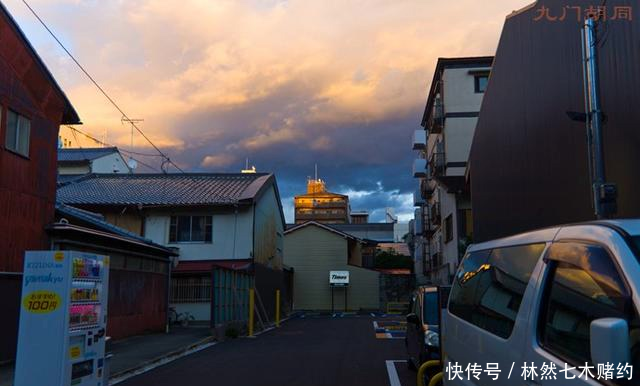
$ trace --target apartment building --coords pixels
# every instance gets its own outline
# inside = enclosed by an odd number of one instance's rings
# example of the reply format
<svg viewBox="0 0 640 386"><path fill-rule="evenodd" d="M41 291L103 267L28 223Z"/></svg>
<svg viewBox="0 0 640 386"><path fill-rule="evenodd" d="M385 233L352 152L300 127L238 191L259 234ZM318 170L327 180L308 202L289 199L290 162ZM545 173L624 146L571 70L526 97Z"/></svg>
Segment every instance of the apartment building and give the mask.
<svg viewBox="0 0 640 386"><path fill-rule="evenodd" d="M440 58L437 63L421 124L422 128L414 132L413 148L417 153L413 168L413 174L417 182L414 198L415 211L414 228L414 255L416 263L415 271L418 283L446 284L450 282L462 254L473 239L471 201L466 175L470 150L484 93L488 83L493 57L468 57L464 58Z"/></svg>

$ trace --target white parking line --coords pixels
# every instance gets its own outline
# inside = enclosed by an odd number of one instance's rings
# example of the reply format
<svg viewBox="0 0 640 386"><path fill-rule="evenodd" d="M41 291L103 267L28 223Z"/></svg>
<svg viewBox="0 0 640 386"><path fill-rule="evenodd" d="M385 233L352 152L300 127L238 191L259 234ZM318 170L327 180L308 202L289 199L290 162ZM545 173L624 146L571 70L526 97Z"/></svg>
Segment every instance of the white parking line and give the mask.
<svg viewBox="0 0 640 386"><path fill-rule="evenodd" d="M406 360L387 360L386 363L387 370L390 384L390 386L402 386L399 379L397 371L395 365L395 363L406 363Z"/></svg>

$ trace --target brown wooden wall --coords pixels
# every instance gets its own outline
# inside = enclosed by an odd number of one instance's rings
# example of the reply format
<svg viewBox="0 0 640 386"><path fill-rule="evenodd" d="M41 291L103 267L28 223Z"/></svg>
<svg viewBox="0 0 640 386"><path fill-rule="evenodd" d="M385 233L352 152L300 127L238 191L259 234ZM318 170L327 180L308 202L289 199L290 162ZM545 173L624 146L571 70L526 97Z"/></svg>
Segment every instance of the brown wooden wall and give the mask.
<svg viewBox="0 0 640 386"><path fill-rule="evenodd" d="M130 336L153 332L164 332L167 319L167 275L149 272L117 270L113 269L110 273L108 322L107 327L107 334L114 339L118 339Z"/></svg>
<svg viewBox="0 0 640 386"><path fill-rule="evenodd" d="M56 181L57 138L64 107L64 101L49 81L11 25L4 14L0 12L0 103L2 110L2 120L0 124L0 235L0 271L22 272L24 250L43 249L48 248L48 242L43 227L54 220L54 208ZM7 110L9 108L31 119L31 130L29 159L4 149Z"/></svg>
<svg viewBox="0 0 640 386"><path fill-rule="evenodd" d="M580 7L584 11L591 5L600 5L600 1L582 0L550 0L539 2L521 13L506 19L476 130L471 153L471 186L474 223L474 243L546 226L594 219L590 196L585 123L570 121L566 111L584 111L581 58L580 26L574 10L569 9L564 21L535 20L542 5L548 8L552 17L560 18L564 7ZM601 40L600 66L603 111L609 118L604 127L604 145L607 179L619 186L618 217L640 217L640 150L640 110L637 105L640 98L640 6L635 0L612 0L605 3L611 17L615 7L631 6L633 21L611 20L606 23L607 37Z"/></svg>

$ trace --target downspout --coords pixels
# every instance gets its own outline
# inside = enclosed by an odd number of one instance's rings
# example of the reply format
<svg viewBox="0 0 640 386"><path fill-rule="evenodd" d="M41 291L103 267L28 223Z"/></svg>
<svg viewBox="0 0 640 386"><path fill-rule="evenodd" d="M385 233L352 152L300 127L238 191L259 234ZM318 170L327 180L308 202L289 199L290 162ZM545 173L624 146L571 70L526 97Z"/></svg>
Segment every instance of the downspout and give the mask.
<svg viewBox="0 0 640 386"><path fill-rule="evenodd" d="M170 322L170 309L171 287L171 279L172 273L173 257L169 256L168 270L167 274L166 307L166 325L165 332L169 334Z"/></svg>

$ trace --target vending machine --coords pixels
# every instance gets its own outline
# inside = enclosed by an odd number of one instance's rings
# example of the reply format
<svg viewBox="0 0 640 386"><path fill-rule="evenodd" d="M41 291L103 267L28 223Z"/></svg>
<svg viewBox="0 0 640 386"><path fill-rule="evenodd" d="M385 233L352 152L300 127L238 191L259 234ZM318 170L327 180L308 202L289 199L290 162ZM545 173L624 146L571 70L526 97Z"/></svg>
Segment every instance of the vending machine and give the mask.
<svg viewBox="0 0 640 386"><path fill-rule="evenodd" d="M28 251L25 256L17 353L14 386L108 386L108 379L104 379L105 353L105 341L109 268L109 257L89 253L70 251Z"/></svg>

